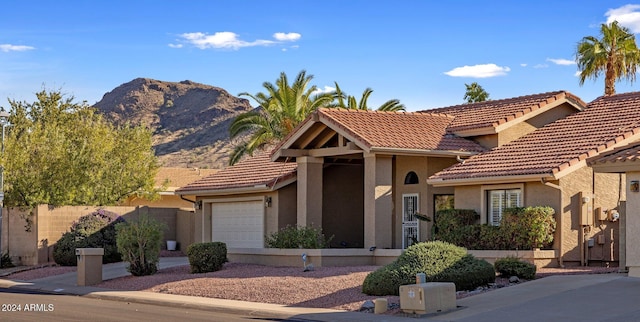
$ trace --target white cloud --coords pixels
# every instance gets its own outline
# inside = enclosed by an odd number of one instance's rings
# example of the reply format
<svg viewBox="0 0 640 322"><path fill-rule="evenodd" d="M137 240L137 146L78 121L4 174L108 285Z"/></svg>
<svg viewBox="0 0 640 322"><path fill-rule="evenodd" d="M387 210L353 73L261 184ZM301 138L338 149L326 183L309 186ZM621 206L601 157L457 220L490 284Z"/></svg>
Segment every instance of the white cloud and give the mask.
<svg viewBox="0 0 640 322"><path fill-rule="evenodd" d="M536 69L548 68L549 66L546 64L538 64L532 67Z"/></svg>
<svg viewBox="0 0 640 322"><path fill-rule="evenodd" d="M607 18L606 23L610 23L614 21L618 21L620 25L624 26L628 28L634 33L640 33L640 5L636 4L630 4L617 8L613 9L609 9L605 14Z"/></svg>
<svg viewBox="0 0 640 322"><path fill-rule="evenodd" d="M169 47L174 48L182 48L183 46L183 44L168 44Z"/></svg>
<svg viewBox="0 0 640 322"><path fill-rule="evenodd" d="M237 50L244 47L267 46L277 44L286 41L295 41L301 38L301 35L297 33L275 33L273 36L275 40L267 40L259 39L252 41L241 40L237 34L233 32L226 31L224 32L217 32L212 35L200 32L186 33L179 35L183 41L200 49L206 49L210 48L221 49L230 49ZM169 46L175 48L179 48L183 45L170 44Z"/></svg>
<svg viewBox="0 0 640 322"><path fill-rule="evenodd" d="M449 76L456 77L486 78L506 75L510 71L510 67L502 67L495 64L478 64L480 65L457 67L449 71L444 73Z"/></svg>
<svg viewBox="0 0 640 322"><path fill-rule="evenodd" d="M0 44L0 51L4 52L17 51L24 51L36 49L34 47L30 46L18 45L4 44Z"/></svg>
<svg viewBox="0 0 640 322"><path fill-rule="evenodd" d="M576 71L574 75L575 77L579 77L581 73L581 71Z"/></svg>
<svg viewBox="0 0 640 322"><path fill-rule="evenodd" d="M546 61L551 62L558 65L575 65L576 63L575 61L561 58L558 59L548 58L547 57Z"/></svg>
<svg viewBox="0 0 640 322"><path fill-rule="evenodd" d="M335 88L333 87L328 86L324 86L324 88L318 88L314 91L311 93L315 95L326 93L329 93L335 91Z"/></svg>
<svg viewBox="0 0 640 322"><path fill-rule="evenodd" d="M284 33L278 32L280 33L275 33L273 36L276 40L281 41L295 41L300 39L301 38L301 34L297 33Z"/></svg>
<svg viewBox="0 0 640 322"><path fill-rule="evenodd" d="M528 64L526 63L521 63L520 66L523 67L527 67Z"/></svg>

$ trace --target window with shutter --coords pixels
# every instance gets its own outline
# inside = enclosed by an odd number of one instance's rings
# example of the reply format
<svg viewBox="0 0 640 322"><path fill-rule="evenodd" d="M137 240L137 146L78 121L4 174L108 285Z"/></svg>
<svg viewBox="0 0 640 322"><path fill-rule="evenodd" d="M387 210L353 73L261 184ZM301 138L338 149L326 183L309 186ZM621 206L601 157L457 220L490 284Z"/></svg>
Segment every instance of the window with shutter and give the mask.
<svg viewBox="0 0 640 322"><path fill-rule="evenodd" d="M500 223L504 209L522 206L521 199L521 189L510 189L506 190L489 190L487 193L488 202L487 203L488 207L487 216L488 214L487 223L494 226L498 226Z"/></svg>

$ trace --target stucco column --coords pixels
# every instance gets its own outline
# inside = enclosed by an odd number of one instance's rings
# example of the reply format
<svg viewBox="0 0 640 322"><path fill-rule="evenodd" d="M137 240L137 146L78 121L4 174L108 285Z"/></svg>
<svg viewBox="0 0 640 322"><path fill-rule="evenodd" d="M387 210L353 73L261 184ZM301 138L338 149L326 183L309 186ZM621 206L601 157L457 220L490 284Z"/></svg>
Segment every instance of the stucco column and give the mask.
<svg viewBox="0 0 640 322"><path fill-rule="evenodd" d="M628 172L626 176L627 177L626 188L627 197L626 208L626 257L626 264L629 270L628 277L640 277L640 232L640 206L640 193L636 192L631 192L629 188L631 181L640 180L640 172Z"/></svg>
<svg viewBox="0 0 640 322"><path fill-rule="evenodd" d="M392 213L393 209L392 192L392 157L365 153L364 158L364 237L365 249L374 246L381 248L392 248Z"/></svg>
<svg viewBox="0 0 640 322"><path fill-rule="evenodd" d="M300 226L312 226L318 228L322 227L323 172L323 158L307 157L299 157L296 159L297 163L297 224Z"/></svg>

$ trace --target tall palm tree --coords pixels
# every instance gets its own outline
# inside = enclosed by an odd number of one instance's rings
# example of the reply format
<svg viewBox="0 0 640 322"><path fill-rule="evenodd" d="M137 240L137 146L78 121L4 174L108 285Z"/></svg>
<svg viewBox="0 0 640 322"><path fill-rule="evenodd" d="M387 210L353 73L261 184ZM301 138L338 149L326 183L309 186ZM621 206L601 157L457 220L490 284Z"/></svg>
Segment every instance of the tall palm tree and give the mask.
<svg viewBox="0 0 640 322"><path fill-rule="evenodd" d="M330 107L334 107L351 109L368 110L368 99L373 91L371 88L366 88L363 93L359 102L354 96L348 95L341 90L337 82L334 83L336 88L333 93L334 103ZM392 99L385 102L375 110L382 111L405 111L405 106L396 99Z"/></svg>
<svg viewBox="0 0 640 322"><path fill-rule="evenodd" d="M604 93L606 96L615 94L615 82L620 79L624 78L631 82L635 81L637 67L640 62L640 52L636 44L635 35L626 28L619 25L617 21L607 24L602 24L600 32L601 38L599 39L593 36L586 36L577 44L576 57L577 66L580 71L580 86L588 78L596 79L601 73L605 73L605 89Z"/></svg>
<svg viewBox="0 0 640 322"><path fill-rule="evenodd" d="M248 96L260 104L258 109L244 113L235 118L230 127L230 137L234 138L243 133L252 133L247 141L241 143L235 147L230 158L229 165L235 164L246 154L251 154L256 150L282 139L300 122L319 107L330 104L333 99L332 94L314 94L317 88L315 85L311 86L312 75L307 75L303 69L297 76L293 83L289 84L287 76L283 71L274 84L267 82L262 83L267 92L260 92L254 95L244 92L238 96Z"/></svg>
<svg viewBox="0 0 640 322"><path fill-rule="evenodd" d="M483 102L489 100L489 94L476 82L469 84L465 84L466 90L464 98L468 103Z"/></svg>

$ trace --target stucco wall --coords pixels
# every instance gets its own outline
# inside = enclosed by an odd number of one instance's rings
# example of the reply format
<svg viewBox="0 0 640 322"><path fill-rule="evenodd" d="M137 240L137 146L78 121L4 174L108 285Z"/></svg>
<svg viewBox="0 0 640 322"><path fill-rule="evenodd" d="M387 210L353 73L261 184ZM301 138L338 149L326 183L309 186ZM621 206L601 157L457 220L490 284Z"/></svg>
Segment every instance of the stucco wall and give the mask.
<svg viewBox="0 0 640 322"><path fill-rule="evenodd" d="M395 169L394 184L395 188L394 203L394 213L393 218L394 224L393 239L394 241L393 248L402 248L403 194L418 194L419 202L419 207L418 212L422 214L428 215L429 211L427 188L426 180L429 176L428 167L428 157L395 156ZM419 221L419 240L422 241L428 238L427 234L429 223L425 222ZM419 184L404 184L406 175L411 171L415 172L419 180Z"/></svg>
<svg viewBox="0 0 640 322"><path fill-rule="evenodd" d="M343 247L342 245L346 243L346 247L353 248L360 248L364 247L364 191L363 187L364 177L364 167L361 165L344 165L335 164L327 165L323 170L323 205L322 226L324 234L328 237L333 235L334 237L331 243L331 247Z"/></svg>
<svg viewBox="0 0 640 322"><path fill-rule="evenodd" d="M629 268L629 276L636 277L640 277L640 196L640 192L633 192L629 191L629 186L631 181L640 181L640 172L628 172L626 180L626 189L628 196L626 203L626 247L626 263Z"/></svg>
<svg viewBox="0 0 640 322"><path fill-rule="evenodd" d="M4 209L3 216L3 250L9 252L15 262L24 265L35 265L53 261L53 248L62 235L69 230L74 221L80 217L91 213L99 209L95 207L74 207L68 206L55 208L51 208L46 205L42 205L34 208L31 216L28 211L22 211L18 209ZM121 215L126 220L131 220L138 217L140 213L148 213L158 220L165 223L167 228L164 233L164 239L176 239L176 209L166 208L126 207L104 207L105 210ZM31 221L31 225L27 225L27 218ZM8 227L6 231L4 226Z"/></svg>
<svg viewBox="0 0 640 322"><path fill-rule="evenodd" d="M278 190L277 195L278 209L277 207L278 215L278 221L277 230L284 228L288 226L296 226L297 214L296 216L297 206L297 185L295 182Z"/></svg>
<svg viewBox="0 0 640 322"><path fill-rule="evenodd" d="M132 207L139 206L146 206L158 208L180 208L184 209L189 210L193 209L193 204L180 198L179 196L175 195L161 195L160 199L152 201L140 198L131 198L125 201L121 206L128 206Z"/></svg>

